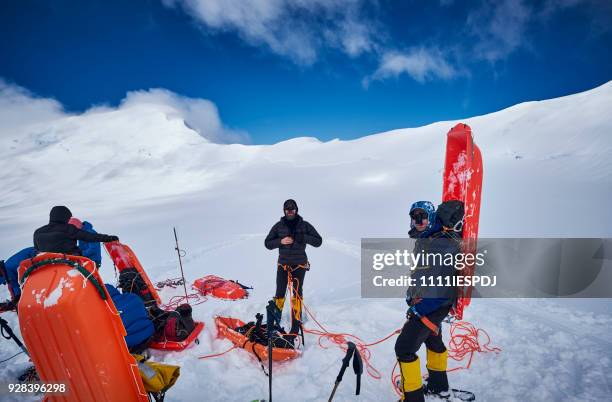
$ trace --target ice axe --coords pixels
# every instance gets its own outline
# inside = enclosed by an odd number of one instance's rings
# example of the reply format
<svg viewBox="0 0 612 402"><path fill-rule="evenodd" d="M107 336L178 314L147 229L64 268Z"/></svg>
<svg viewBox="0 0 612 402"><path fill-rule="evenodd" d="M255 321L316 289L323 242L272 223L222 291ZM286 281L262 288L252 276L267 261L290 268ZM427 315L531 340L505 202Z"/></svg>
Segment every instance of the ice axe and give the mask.
<svg viewBox="0 0 612 402"><path fill-rule="evenodd" d="M328 402L332 402L333 398L338 387L343 377L345 371L348 367L352 358L353 360L353 367L356 377L356 391L355 395L360 395L360 388L361 376L363 372L363 363L359 352L356 347L354 343L349 341L347 342L348 348L345 356L342 360L342 366L338 375L336 379L334 387L330 396Z"/></svg>

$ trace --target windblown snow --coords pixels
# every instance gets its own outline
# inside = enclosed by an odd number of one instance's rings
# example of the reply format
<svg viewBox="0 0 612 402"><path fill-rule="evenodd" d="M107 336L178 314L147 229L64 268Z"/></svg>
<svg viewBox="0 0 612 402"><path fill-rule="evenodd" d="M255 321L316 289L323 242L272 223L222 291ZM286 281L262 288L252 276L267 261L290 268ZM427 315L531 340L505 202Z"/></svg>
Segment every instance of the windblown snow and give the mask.
<svg viewBox="0 0 612 402"><path fill-rule="evenodd" d="M267 397L267 380L253 356L239 349L217 358L200 360L201 356L228 350L230 342L217 339L212 316L227 315L248 321L263 310L274 289L276 253L264 249L263 239L280 215L284 199L296 198L300 214L317 228L325 240L319 249L307 249L312 266L304 282L305 302L329 331L352 333L369 342L379 340L404 324L405 302L399 299L360 299L360 237L404 237L409 229L408 208L414 200L440 200L446 132L458 122L441 122L418 128L396 130L349 141L321 142L313 138L298 138L267 146L215 144L186 125L179 110L170 105L140 101L113 108L96 108L79 115L65 114L52 100L24 99L13 108L43 109L39 119L18 119L0 127L0 252L3 259L32 243L32 231L46 223L52 205L67 205L78 218L92 222L99 232L117 235L135 251L153 281L180 276L172 228L177 228L181 248L187 253L183 261L188 282L211 273L255 287L248 300L230 302L211 299L194 308L194 317L207 323L199 344L181 353L153 352L155 359L182 365L181 378L168 394L167 401L246 401ZM520 104L493 114L464 119L472 128L483 155L484 171L480 232L482 237L611 237L612 161L612 81L593 90L557 99ZM609 299L560 301L550 300L478 299L467 309L465 319L486 330L501 353L476 354L470 369L449 373L452 387L474 391L479 401L540 401L563 400L599 401L610 399L612 362L612 304ZM322 350L316 337L307 334L304 355L297 360L274 366L274 396L279 401L318 401L328 399L343 353L334 345ZM361 397L354 396L354 377L348 370L334 401L395 401L390 378L394 361L394 338L371 348L371 364L381 372L381 380L364 374ZM29 364L23 354L0 366L0 379L12 379ZM0 359L19 352L14 342L0 341ZM101 271L106 282L115 283L111 261L105 255ZM164 301L182 290L178 289L161 291ZM4 313L15 330L18 326L14 313ZM467 363L449 361L451 367Z"/></svg>

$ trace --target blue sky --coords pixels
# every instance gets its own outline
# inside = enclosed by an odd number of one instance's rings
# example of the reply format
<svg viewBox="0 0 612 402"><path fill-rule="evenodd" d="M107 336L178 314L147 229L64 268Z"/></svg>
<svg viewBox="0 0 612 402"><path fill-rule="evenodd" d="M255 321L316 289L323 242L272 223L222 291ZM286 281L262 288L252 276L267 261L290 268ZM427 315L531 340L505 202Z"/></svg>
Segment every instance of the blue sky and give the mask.
<svg viewBox="0 0 612 402"><path fill-rule="evenodd" d="M70 112L81 112L95 105L118 105L129 91L163 88L185 97L209 99L216 105L224 126L247 133L251 143L271 143L298 136L314 136L322 140L355 138L372 133L488 113L525 101L551 98L590 89L612 79L612 2L592 0L522 1L517 0L481 1L249 0L25 1L2 1L0 8L0 80L26 88L37 96L55 98Z"/></svg>

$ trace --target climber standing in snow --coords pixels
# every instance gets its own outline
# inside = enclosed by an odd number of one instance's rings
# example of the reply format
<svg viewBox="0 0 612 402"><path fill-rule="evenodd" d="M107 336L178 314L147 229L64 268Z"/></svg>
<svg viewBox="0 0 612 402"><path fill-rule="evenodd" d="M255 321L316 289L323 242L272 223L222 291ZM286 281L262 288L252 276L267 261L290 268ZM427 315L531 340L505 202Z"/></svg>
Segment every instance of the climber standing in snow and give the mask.
<svg viewBox="0 0 612 402"><path fill-rule="evenodd" d="M38 252L48 252L63 253L73 255L81 255L83 254L77 245L77 241L83 241L91 243L102 242L110 242L120 240L117 236L103 234L93 233L80 229L69 223L72 213L66 206L54 206L50 212L50 218L48 224L39 228L35 231L33 236L34 246Z"/></svg>
<svg viewBox="0 0 612 402"><path fill-rule="evenodd" d="M284 202L283 207L284 216L271 229L265 240L265 246L270 250L279 248L276 277L276 290L274 300L278 309L282 311L284 305L287 288L290 277L295 294L292 295L291 303L292 307L292 324L290 332L292 336L288 339L293 340L301 327L302 298L304 278L310 266L305 250L307 245L318 247L322 244L322 238L313 226L302 218L298 213L298 207L296 201L289 199Z"/></svg>
<svg viewBox="0 0 612 402"><path fill-rule="evenodd" d="M100 242L90 242L79 240L78 242L78 246L83 256L88 258L94 262L98 268L101 266L102 257L101 248ZM81 229L85 231L90 233L97 234L93 227L91 223L87 221L82 221L75 217L71 217L68 223L74 226L78 229Z"/></svg>
<svg viewBox="0 0 612 402"><path fill-rule="evenodd" d="M399 363L401 379L402 402L423 402L425 394L433 394L446 400L451 396L447 376L447 350L443 342L440 329L442 321L448 314L457 296L456 288L441 286L426 287L420 286L422 278L453 277L456 273L455 266L446 259L440 260L434 258L426 264L421 264L415 268L411 276L416 284L408 289L406 301L408 305L407 319L395 344L395 351ZM448 201L439 205L437 212L430 201L417 201L410 208L411 226L409 237L416 239L414 254L433 255L457 255L461 249L461 224L464 213L463 203L459 201ZM419 357L416 354L424 342L427 349L427 369L429 374L427 384L423 386ZM424 283L430 283L428 278Z"/></svg>

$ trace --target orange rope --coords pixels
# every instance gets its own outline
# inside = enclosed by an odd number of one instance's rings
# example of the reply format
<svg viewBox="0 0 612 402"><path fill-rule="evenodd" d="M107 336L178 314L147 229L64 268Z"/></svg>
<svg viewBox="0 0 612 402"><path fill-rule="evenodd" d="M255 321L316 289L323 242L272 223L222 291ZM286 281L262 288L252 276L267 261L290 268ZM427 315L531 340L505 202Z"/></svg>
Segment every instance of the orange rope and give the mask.
<svg viewBox="0 0 612 402"><path fill-rule="evenodd" d="M450 323L450 340L448 350L448 356L455 361L463 361L469 354L469 359L466 365L453 368L447 371L449 372L470 368L475 352L485 353L489 352L500 353L502 348L489 346L491 339L487 332L466 321L460 321ZM370 362L372 354L369 348L385 341L400 333L402 329L398 329L381 339L371 343L366 343L360 338L352 334L344 333L333 333L327 330L317 319L304 302L302 297L297 293L293 285L293 280L290 270L288 270L288 285L292 298L299 299L306 312L320 329L309 329L303 328L303 332L319 336L318 345L324 349L329 348L322 343L326 339L337 345L342 351L347 352L347 343L349 339L355 343L365 365L368 375L375 379L379 379L383 376ZM391 380L393 388L399 396L404 395L399 388L401 374L395 374L398 365L397 360L391 372ZM234 346L228 350L217 354L198 357L202 359L216 357L223 355L238 347ZM487 338L482 344L478 341L481 335Z"/></svg>
<svg viewBox="0 0 612 402"><path fill-rule="evenodd" d="M497 347L489 347L491 341L490 337L486 331L480 328L476 328L473 324L465 321L459 321L450 323L450 340L448 346L448 357L456 361L462 361L469 355L467 365L455 367L446 372L451 372L470 368L475 352L485 353L492 352L497 353L501 353L501 348ZM397 394L402 396L402 392L399 388L401 374L394 374L398 364L396 361L391 374L391 379L392 385ZM482 335L486 341L481 344L480 339ZM427 374L422 377L427 379Z"/></svg>
<svg viewBox="0 0 612 402"><path fill-rule="evenodd" d="M485 353L489 352L500 353L502 348L496 347L489 347L491 341L490 337L486 331L480 328L476 328L473 324L465 321L451 323L450 330L450 338L448 350L448 357L456 361L462 361L468 355L470 356L466 365L453 368L448 372L463 369L469 369L475 352ZM481 334L485 337L486 341L482 344L480 341Z"/></svg>
<svg viewBox="0 0 612 402"><path fill-rule="evenodd" d="M198 293L187 294L187 297L182 295L173 296L168 303L161 306L165 311L174 310L180 305L183 304L198 305L206 302L209 298L202 296Z"/></svg>
<svg viewBox="0 0 612 402"><path fill-rule="evenodd" d="M209 355L206 355L198 357L198 359L204 359L218 357L230 352L238 347L236 344L229 349L223 352L218 353Z"/></svg>
<svg viewBox="0 0 612 402"><path fill-rule="evenodd" d="M319 336L318 344L322 349L327 349L322 340L327 339L338 346L342 351L346 352L348 348L347 343L350 339L354 343L361 356L367 372L373 379L380 379L383 375L370 363L371 355L369 348L383 342L400 333L401 329L396 330L387 336L377 341L370 343L366 343L361 339L354 335L346 333L333 333L327 330L316 318L304 302L302 297L295 291L290 270L287 270L288 274L288 286L290 286L290 292L292 296L300 300L301 304L307 313L321 330L303 328L303 332ZM296 278L297 283L299 289L299 282Z"/></svg>

